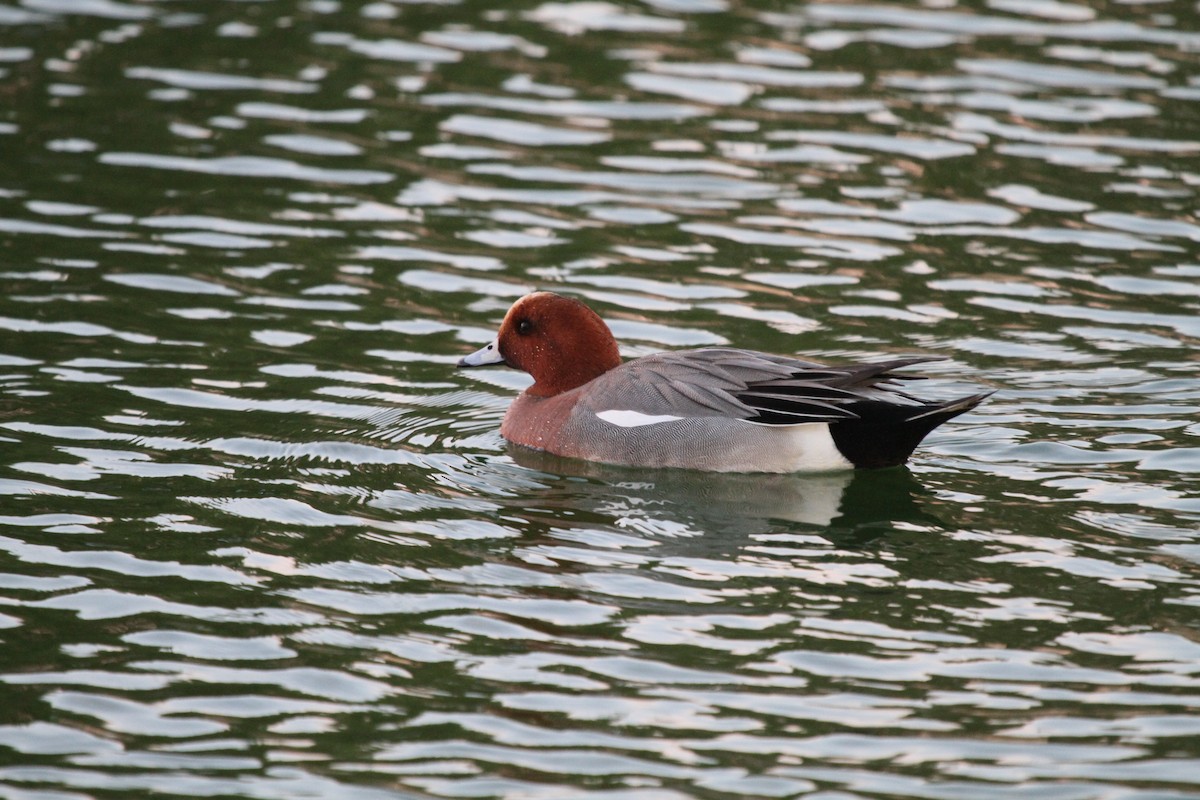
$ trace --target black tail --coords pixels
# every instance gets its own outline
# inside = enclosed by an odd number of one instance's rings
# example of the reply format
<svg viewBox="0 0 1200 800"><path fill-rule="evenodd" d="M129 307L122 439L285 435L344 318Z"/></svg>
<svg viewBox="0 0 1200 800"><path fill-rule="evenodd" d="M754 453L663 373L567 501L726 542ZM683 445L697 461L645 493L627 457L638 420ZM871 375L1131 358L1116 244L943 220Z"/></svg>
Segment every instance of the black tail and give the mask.
<svg viewBox="0 0 1200 800"><path fill-rule="evenodd" d="M920 405L898 405L881 401L864 401L846 407L858 415L858 419L836 421L830 424L830 432L839 451L858 468L879 468L897 466L905 463L924 437L935 428L950 419L974 408L992 393L991 391L943 403L932 403Z"/></svg>

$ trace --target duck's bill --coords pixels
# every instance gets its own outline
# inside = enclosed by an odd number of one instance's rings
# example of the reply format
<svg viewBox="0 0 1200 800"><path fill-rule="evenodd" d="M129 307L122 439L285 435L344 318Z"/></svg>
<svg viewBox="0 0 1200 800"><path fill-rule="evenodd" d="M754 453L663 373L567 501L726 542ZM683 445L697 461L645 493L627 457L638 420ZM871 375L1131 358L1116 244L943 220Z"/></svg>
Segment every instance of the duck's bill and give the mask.
<svg viewBox="0 0 1200 800"><path fill-rule="evenodd" d="M470 367L475 367L499 364L504 364L504 359L500 352L497 340L493 340L491 343L471 354L464 357L457 362L457 366L461 368Z"/></svg>

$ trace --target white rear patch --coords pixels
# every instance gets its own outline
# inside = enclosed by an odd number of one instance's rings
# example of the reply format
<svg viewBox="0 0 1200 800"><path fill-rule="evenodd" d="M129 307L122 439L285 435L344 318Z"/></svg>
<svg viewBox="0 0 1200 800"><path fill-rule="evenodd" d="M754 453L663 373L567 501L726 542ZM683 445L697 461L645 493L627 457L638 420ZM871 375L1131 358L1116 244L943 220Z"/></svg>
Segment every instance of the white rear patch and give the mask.
<svg viewBox="0 0 1200 800"><path fill-rule="evenodd" d="M781 448L786 452L790 449L792 464L791 469L797 471L828 471L852 468L853 464L838 450L827 423L804 423L794 425L778 426L781 430L781 438L785 438L790 447Z"/></svg>
<svg viewBox="0 0 1200 800"><path fill-rule="evenodd" d="M614 409L600 412L596 414L598 418L610 424L625 428L638 427L683 419L682 417L669 415L651 415L631 410L619 410Z"/></svg>

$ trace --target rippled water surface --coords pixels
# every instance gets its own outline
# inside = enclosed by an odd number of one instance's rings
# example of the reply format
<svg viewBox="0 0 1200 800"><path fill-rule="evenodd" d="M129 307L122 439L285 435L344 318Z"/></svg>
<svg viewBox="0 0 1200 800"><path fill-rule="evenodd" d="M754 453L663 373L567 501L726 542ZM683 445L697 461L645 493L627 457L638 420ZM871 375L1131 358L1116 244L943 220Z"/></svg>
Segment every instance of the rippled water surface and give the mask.
<svg viewBox="0 0 1200 800"><path fill-rule="evenodd" d="M1155 800L1200 796L1200 221L1200 16L1191 2L1011 0L893 4L649 0L638 2L6 0L0 7L0 798L27 800L148 797L355 798L1021 798ZM456 372L454 360L488 340L511 300L537 286L585 297L612 325L627 355L722 343L831 361L939 354L919 392L945 398L980 386L998 390L986 405L934 432L907 470L812 476L715 476L596 467L508 450L496 430L507 403L528 379L508 370Z"/></svg>

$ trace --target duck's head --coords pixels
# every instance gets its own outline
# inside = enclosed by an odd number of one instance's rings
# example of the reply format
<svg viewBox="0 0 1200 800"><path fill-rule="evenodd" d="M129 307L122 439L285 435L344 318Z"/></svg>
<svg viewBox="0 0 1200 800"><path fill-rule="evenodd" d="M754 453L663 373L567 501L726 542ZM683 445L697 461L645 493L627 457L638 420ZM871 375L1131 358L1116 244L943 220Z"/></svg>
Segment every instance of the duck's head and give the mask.
<svg viewBox="0 0 1200 800"><path fill-rule="evenodd" d="M603 320L582 302L549 292L535 292L518 299L506 314L495 340L459 361L459 368L503 364L529 373L536 381L526 392L538 396L552 396L581 386L620 364L621 360L615 338Z"/></svg>

